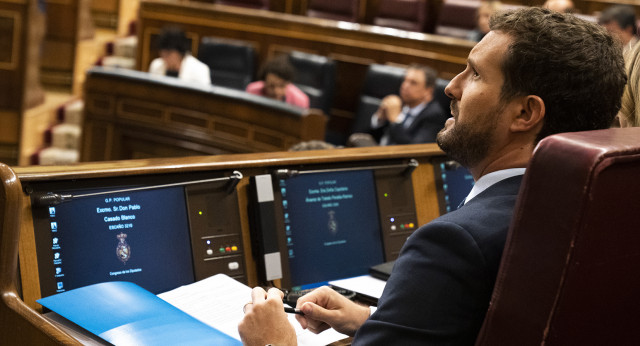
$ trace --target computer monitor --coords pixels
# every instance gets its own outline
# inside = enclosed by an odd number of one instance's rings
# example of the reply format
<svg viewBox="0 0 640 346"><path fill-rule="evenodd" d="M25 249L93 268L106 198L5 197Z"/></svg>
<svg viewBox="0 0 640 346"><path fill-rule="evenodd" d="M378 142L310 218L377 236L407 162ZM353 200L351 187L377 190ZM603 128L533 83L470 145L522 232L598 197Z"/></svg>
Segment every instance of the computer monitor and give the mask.
<svg viewBox="0 0 640 346"><path fill-rule="evenodd" d="M475 182L470 172L458 163L450 160L439 160L434 163L436 190L438 196L441 215L447 213L453 210L456 210L472 189Z"/></svg>
<svg viewBox="0 0 640 346"><path fill-rule="evenodd" d="M31 184L27 185L32 197L34 226L40 283L42 297L105 281L129 281L157 294L221 272L245 281L243 249L236 191L227 191L229 179L189 185L196 177L183 174L115 179L90 179L83 181ZM50 193L69 197L57 205L46 198Z"/></svg>
<svg viewBox="0 0 640 346"><path fill-rule="evenodd" d="M288 179L278 179L279 191L282 197L283 222L285 226L286 248L292 286L301 289L310 288L324 284L331 280L367 274L369 267L384 262L384 254L374 178L372 170L350 171L299 175Z"/></svg>
<svg viewBox="0 0 640 346"><path fill-rule="evenodd" d="M257 218L275 218L275 234L279 241L278 248L282 264L282 284L284 288L296 290L311 288L326 284L328 281L368 274L371 266L395 259L406 239L418 226L414 200L411 173L412 169L405 163L391 163L373 168L365 165L333 168L328 164L315 171L314 167L291 167L280 170L269 176L269 185L273 187L273 208L262 206L263 214ZM255 258L260 259L262 254L257 254Z"/></svg>

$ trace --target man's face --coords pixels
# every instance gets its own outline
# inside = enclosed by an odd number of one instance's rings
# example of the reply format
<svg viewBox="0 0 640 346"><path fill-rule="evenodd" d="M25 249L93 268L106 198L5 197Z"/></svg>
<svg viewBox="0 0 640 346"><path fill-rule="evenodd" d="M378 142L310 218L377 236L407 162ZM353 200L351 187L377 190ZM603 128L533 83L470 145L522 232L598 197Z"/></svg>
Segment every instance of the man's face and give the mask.
<svg viewBox="0 0 640 346"><path fill-rule="evenodd" d="M601 24L611 35L620 39L623 45L627 45L630 41L633 35L632 31L632 27L627 28L625 29L620 26L615 20L610 22Z"/></svg>
<svg viewBox="0 0 640 346"><path fill-rule="evenodd" d="M433 88L427 88L425 84L426 82L426 77L423 71L416 69L409 68L406 73L404 80L400 88L400 96L404 104L406 104L410 107L414 107L424 102L430 101L433 93Z"/></svg>
<svg viewBox="0 0 640 346"><path fill-rule="evenodd" d="M286 100L285 99L286 86L290 82L283 79L272 73L268 73L265 77L264 86L264 90L265 96L282 101Z"/></svg>
<svg viewBox="0 0 640 346"><path fill-rule="evenodd" d="M479 30L483 33L487 34L490 30L489 24L491 16L493 12L491 8L488 6L481 6L478 11L478 15L477 24Z"/></svg>
<svg viewBox="0 0 640 346"><path fill-rule="evenodd" d="M160 50L160 56L163 60L168 71L179 71L181 66L181 62L183 58L182 54L175 50Z"/></svg>
<svg viewBox="0 0 640 346"><path fill-rule="evenodd" d="M506 124L503 114L507 104L500 99L501 91L504 81L501 65L511 40L507 35L492 31L470 51L466 69L455 77L444 90L451 99L451 110L453 117L446 121L445 128L441 130L437 137L437 142L440 147L455 160L468 168L474 167L490 156L492 150L496 150L496 143L503 137Z"/></svg>

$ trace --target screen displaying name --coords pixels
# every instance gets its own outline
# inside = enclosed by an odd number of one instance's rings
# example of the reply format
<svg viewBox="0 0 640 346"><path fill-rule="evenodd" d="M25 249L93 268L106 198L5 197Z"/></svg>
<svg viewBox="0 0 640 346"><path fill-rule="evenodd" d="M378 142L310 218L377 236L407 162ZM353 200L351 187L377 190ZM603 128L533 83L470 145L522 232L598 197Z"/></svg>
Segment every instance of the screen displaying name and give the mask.
<svg viewBox="0 0 640 346"><path fill-rule="evenodd" d="M106 281L128 281L133 282L156 294L194 281L188 220L184 188L176 187L133 192L126 192L74 199L48 208L49 231L51 235L51 250L55 281L55 294L75 288ZM76 195L86 193L81 191L73 191Z"/></svg>
<svg viewBox="0 0 640 346"><path fill-rule="evenodd" d="M279 185L283 206L285 231L292 286L296 289L310 288L331 280L367 274L370 266L382 263L384 257L373 172L368 170L358 171L304 174L287 179L280 179Z"/></svg>

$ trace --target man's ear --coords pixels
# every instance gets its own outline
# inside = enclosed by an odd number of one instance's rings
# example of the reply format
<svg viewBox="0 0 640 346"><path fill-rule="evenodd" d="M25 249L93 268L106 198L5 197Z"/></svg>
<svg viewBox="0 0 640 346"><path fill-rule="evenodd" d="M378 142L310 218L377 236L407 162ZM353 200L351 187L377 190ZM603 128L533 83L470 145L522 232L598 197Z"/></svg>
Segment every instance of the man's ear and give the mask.
<svg viewBox="0 0 640 346"><path fill-rule="evenodd" d="M511 125L511 130L515 132L520 132L529 131L535 128L540 128L543 124L545 113L545 105L543 100L539 96L533 95L530 95L522 97L521 104L520 114L515 117Z"/></svg>

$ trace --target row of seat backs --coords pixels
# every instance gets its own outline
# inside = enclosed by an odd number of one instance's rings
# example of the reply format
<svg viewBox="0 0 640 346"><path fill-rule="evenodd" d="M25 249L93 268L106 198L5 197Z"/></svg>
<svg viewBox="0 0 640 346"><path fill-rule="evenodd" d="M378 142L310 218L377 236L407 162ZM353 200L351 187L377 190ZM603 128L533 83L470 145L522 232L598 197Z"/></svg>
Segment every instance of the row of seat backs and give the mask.
<svg viewBox="0 0 640 346"><path fill-rule="evenodd" d="M254 79L256 62L256 55L254 47L249 43L233 40L207 37L202 40L197 57L210 67L212 84L243 90ZM311 108L321 109L325 114L330 115L335 89L336 65L334 61L328 57L296 51L292 51L289 55L290 61L297 71L293 83L309 96ZM376 111L384 97L391 94L398 94L406 72L406 68L389 65L373 64L368 67L358 101L351 132L368 132L371 115ZM439 78L436 82L436 87L434 91L434 98L445 110L449 109L450 100L443 91L449 81ZM331 141L341 144L341 139L335 139Z"/></svg>
<svg viewBox="0 0 640 346"><path fill-rule="evenodd" d="M437 18L435 25L435 33L457 37L466 38L469 32L476 27L476 12L482 0L445 0L441 2L438 16L429 16L437 4L431 0L379 0L377 10L372 19L372 24L380 26L412 31L427 32L430 18ZM309 0L307 4L306 15L310 17L352 22L360 22L364 20L361 7L364 3L360 0ZM216 0L215 3L260 9L269 9L269 0ZM433 22L429 27L434 27Z"/></svg>
<svg viewBox="0 0 640 346"><path fill-rule="evenodd" d="M406 72L406 68L391 65L371 64L366 73L362 89L359 98L353 125L352 132L367 132L370 127L371 116L375 113L384 97L391 94L398 94ZM450 98L446 95L444 90L449 81L438 77L434 90L434 101L439 103L443 110L450 110Z"/></svg>
<svg viewBox="0 0 640 346"><path fill-rule="evenodd" d="M242 41L209 37L204 37L201 42L197 58L209 66L211 74L211 79L213 84L241 90L245 89L248 84L255 80L255 74L257 63L255 48L250 44ZM328 57L296 51L289 53L289 60L296 70L296 74L292 82L308 95L310 102L310 107L320 109L329 116L335 87L335 62Z"/></svg>

